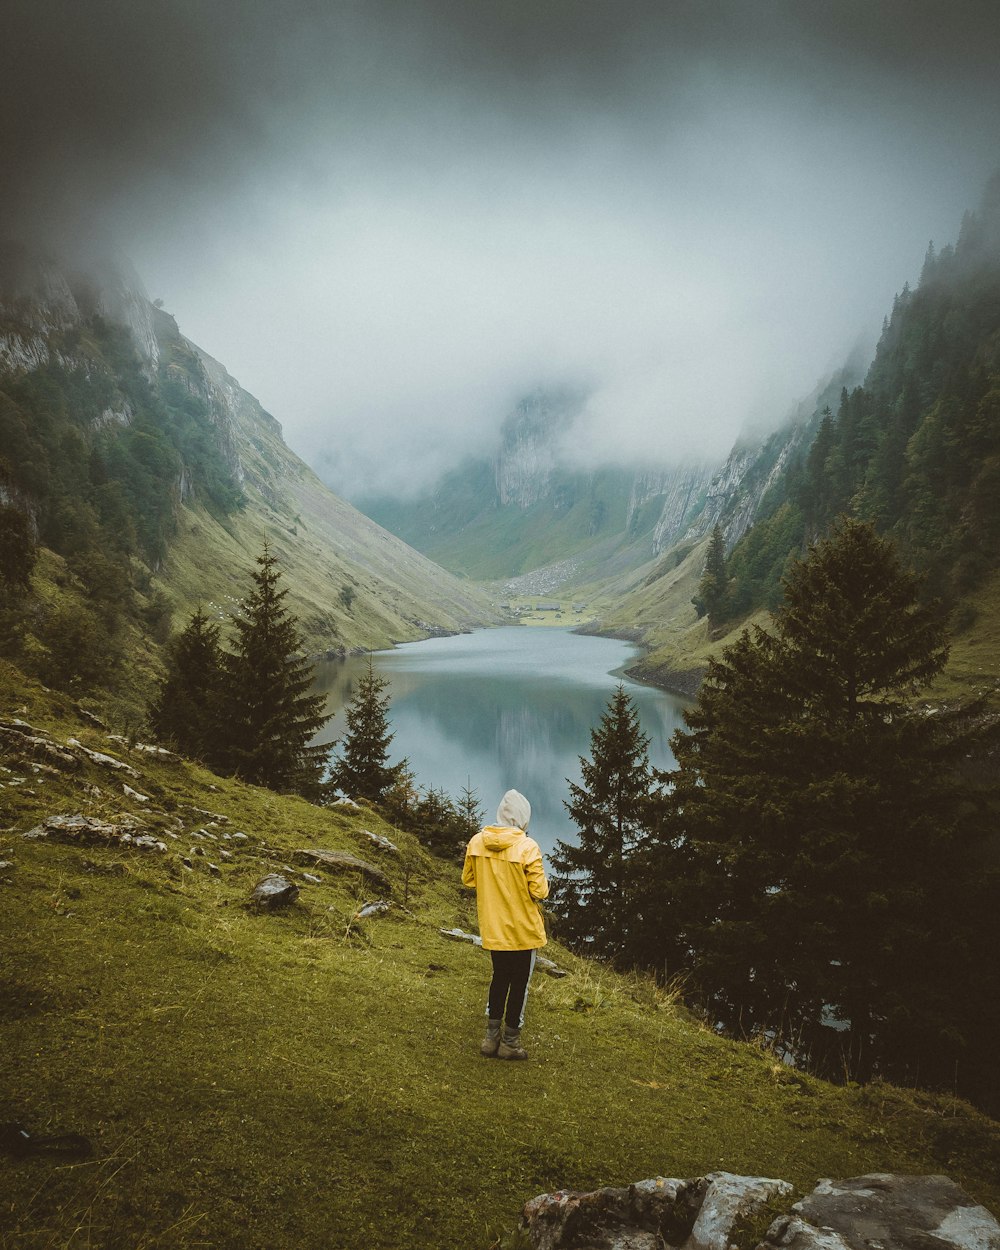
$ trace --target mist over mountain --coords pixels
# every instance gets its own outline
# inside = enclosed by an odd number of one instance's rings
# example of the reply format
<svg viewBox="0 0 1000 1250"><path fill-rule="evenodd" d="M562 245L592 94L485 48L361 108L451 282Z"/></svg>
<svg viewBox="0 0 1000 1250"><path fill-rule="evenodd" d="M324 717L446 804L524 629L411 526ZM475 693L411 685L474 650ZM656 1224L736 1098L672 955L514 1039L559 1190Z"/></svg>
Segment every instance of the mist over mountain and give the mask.
<svg viewBox="0 0 1000 1250"><path fill-rule="evenodd" d="M503 416L534 388L572 380L591 396L577 438L578 467L724 457L747 420L785 410L842 359L860 333L873 341L884 309L905 276L914 282L927 242L947 235L996 160L998 20L993 6L966 0L943 9L929 0L747 6L553 1L486 6L435 0L282 4L280 23L263 0L228 5L13 0L6 8L0 107L1 232L78 253L121 248L195 339L226 364L281 422L289 441L343 494L418 494L460 460L494 445Z"/></svg>

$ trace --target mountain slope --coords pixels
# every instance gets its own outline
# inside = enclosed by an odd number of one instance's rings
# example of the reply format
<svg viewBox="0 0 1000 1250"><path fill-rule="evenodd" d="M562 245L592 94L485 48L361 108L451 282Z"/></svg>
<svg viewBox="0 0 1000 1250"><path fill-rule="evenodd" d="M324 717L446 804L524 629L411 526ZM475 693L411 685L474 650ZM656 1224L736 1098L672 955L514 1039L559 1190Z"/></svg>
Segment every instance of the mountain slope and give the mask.
<svg viewBox="0 0 1000 1250"><path fill-rule="evenodd" d="M696 672L706 656L752 615L774 606L781 596L781 578L788 565L842 513L859 516L899 542L904 558L927 576L929 590L954 609L955 661L938 686L947 695L978 693L1000 681L1000 655L987 614L995 604L1000 565L1000 178L997 174L987 188L978 212L966 215L956 245L929 249L917 289L905 287L894 303L861 386L846 372L827 386L810 413L748 455L737 446L723 472L709 488L708 503L685 539L702 536L718 522L727 541L728 593L712 636L682 599L696 588L705 557L698 555L681 590L674 576L651 590L656 574L624 587L599 622L607 631L636 626L652 652L641 667L648 673ZM679 553L666 553L660 569L670 571Z"/></svg>
<svg viewBox="0 0 1000 1250"><path fill-rule="evenodd" d="M1000 1128L961 1102L884 1086L837 1087L789 1069L762 1048L722 1040L651 984L569 955L554 942L545 950L569 975L532 981L525 1036L532 1058L523 1065L485 1061L477 1054L489 964L480 949L444 940L440 928L474 928L475 911L452 866L436 861L370 809L321 809L135 749L76 719L69 703L0 665L0 700L3 729L6 829L1 840L0 1045L19 1062L3 1072L3 1114L35 1133L79 1131L95 1144L89 1162L33 1158L6 1161L0 1223L11 1244L34 1250L80 1238L110 1250L148 1248L240 1250L293 1245L306 1250L483 1250L516 1222L521 1203L540 1191L626 1183L640 1176L692 1176L719 1169L788 1178L805 1190L819 1178L879 1171L946 1172L990 1207L1000 1203ZM357 875L298 863L297 849L319 847L361 855L388 879L374 888ZM268 872L283 872L301 891L286 911L257 913L246 905L255 884ZM44 819L57 814L93 816L106 830L23 838ZM69 738L138 770L126 793L119 772L86 756ZM359 920L359 906L376 895L394 902L385 915ZM374 851L369 831L388 836L401 854ZM49 741L76 763L52 769ZM132 840L146 828L155 844L146 849Z"/></svg>
<svg viewBox="0 0 1000 1250"><path fill-rule="evenodd" d="M282 440L280 425L217 362L181 335L173 319L149 303L136 277L116 263L80 275L14 247L0 252L0 503L28 516L45 554L36 577L36 609L21 620L28 632L20 657L59 684L85 677L52 660L73 626L81 635L80 653L99 652L87 682L129 693L156 662L156 644L200 602L224 619L247 588L247 573L266 538L281 563L308 647L315 651L374 646L489 622L491 613L483 598L332 494Z"/></svg>

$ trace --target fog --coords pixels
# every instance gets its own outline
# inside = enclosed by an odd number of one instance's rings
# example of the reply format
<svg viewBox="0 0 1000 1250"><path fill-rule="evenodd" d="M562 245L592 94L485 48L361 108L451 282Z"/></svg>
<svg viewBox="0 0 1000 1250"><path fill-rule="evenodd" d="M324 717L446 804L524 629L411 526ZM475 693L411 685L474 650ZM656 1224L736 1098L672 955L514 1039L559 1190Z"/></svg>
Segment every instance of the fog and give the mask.
<svg viewBox="0 0 1000 1250"><path fill-rule="evenodd" d="M486 4L460 0L286 0L282 3L186 0L21 0L8 4L0 67L0 155L4 185L1 231L80 256L110 247L125 253L186 334L222 362L282 422L288 442L349 498L375 490L414 491L467 452L489 451L512 404L539 385L585 387L592 396L572 442L578 464L722 457L745 424L774 422L857 345L872 345L895 292L917 279L928 242L950 242L1000 158L1000 15L993 4L907 0L719 0L528 0Z"/></svg>

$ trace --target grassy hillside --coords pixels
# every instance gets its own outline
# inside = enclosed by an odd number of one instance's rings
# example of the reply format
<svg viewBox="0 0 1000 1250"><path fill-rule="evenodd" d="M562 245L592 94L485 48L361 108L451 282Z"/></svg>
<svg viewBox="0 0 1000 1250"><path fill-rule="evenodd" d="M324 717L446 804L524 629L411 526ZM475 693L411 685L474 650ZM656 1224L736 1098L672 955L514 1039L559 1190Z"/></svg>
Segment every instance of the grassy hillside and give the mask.
<svg viewBox="0 0 1000 1250"><path fill-rule="evenodd" d="M532 987L525 1035L532 1057L523 1065L483 1060L477 1055L488 964L481 950L444 940L441 927L474 928L474 903L461 891L456 868L428 858L411 837L388 827L369 809L326 810L217 777L188 762L152 759L78 722L68 702L0 668L0 716L126 759L142 774L128 781L147 801L126 794L118 773L89 762L79 772L32 768L8 732L2 764L0 1046L18 1062L5 1065L0 1120L19 1120L35 1133L76 1130L94 1141L93 1158L73 1163L32 1158L6 1162L0 1212L3 1246L191 1247L483 1250L514 1224L523 1200L546 1189L614 1184L653 1174L690 1176L719 1168L786 1177L804 1189L821 1176L884 1170L947 1172L987 1205L1000 1206L1000 1127L953 1100L882 1087L838 1088L791 1071L759 1049L719 1039L648 982L618 976L550 945L548 951L570 974L560 981L539 975ZM22 839L42 817L80 812L115 821L130 813L168 846L166 852ZM310 883L294 856L298 847L342 849L375 861L390 879L393 908L380 919L357 920L358 906L378 894L355 877L316 870ZM256 881L271 870L284 871L301 887L299 899L284 912L255 914L245 906ZM403 854L377 856L362 830L389 835Z"/></svg>

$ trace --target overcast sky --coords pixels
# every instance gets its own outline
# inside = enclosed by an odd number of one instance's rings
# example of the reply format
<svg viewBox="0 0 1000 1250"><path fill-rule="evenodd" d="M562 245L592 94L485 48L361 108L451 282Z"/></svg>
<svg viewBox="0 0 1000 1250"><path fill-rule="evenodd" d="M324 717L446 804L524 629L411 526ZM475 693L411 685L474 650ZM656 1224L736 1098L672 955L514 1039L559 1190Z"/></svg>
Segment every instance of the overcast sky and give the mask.
<svg viewBox="0 0 1000 1250"><path fill-rule="evenodd" d="M896 290L917 278L928 241L949 242L1000 158L1000 5L955 0L397 0L7 0L0 57L0 147L4 234L40 234L68 248L98 233L125 252L186 334L219 359L282 422L288 442L345 494L415 487L464 453L491 449L500 421L519 396L539 385L586 386L593 395L574 446L586 461L723 456L745 422L774 419L879 326Z"/></svg>

